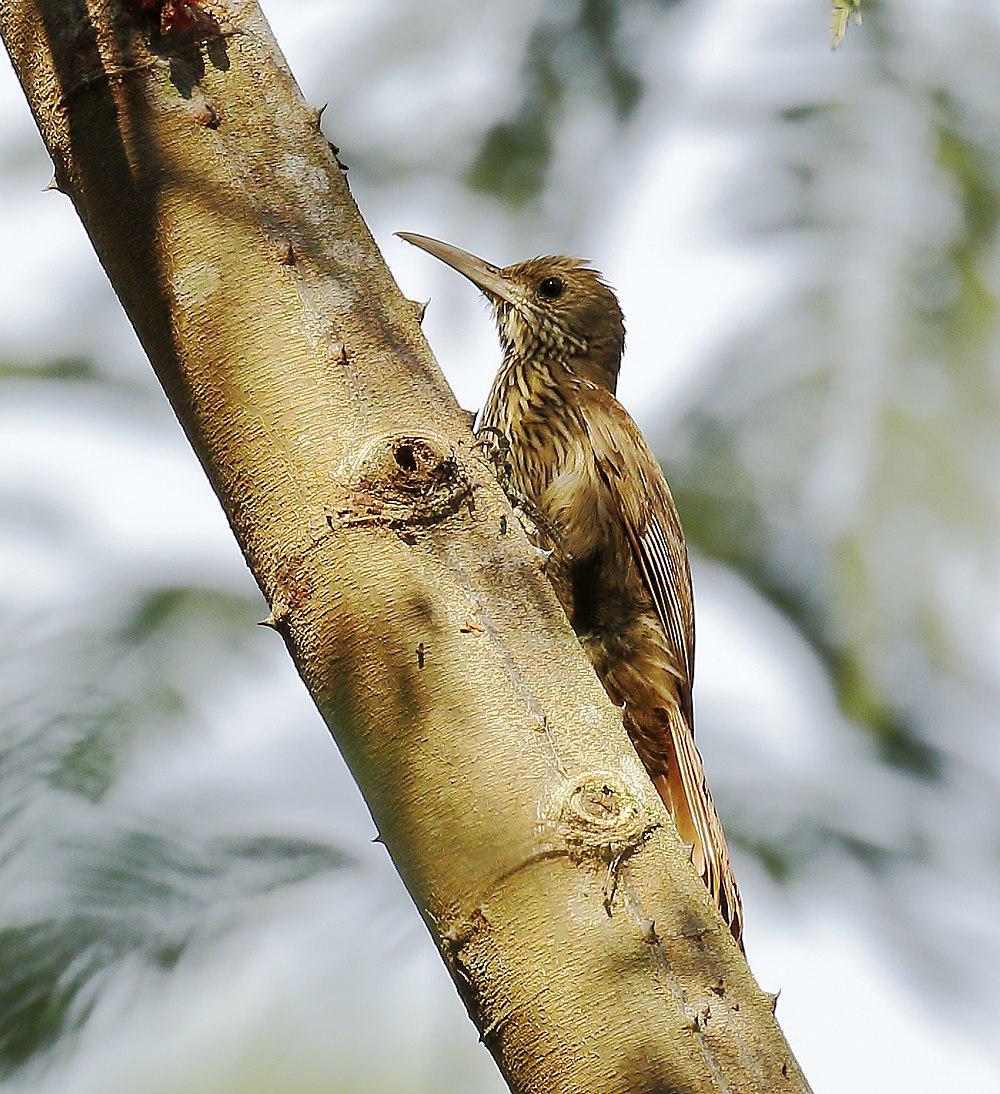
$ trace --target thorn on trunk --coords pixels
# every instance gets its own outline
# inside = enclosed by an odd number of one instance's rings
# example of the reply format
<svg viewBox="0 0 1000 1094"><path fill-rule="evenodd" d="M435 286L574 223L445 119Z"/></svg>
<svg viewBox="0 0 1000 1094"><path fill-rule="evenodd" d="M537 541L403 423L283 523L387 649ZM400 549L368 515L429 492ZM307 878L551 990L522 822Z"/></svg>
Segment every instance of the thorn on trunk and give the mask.
<svg viewBox="0 0 1000 1094"><path fill-rule="evenodd" d="M287 624L288 620L288 606L282 601L276 598L272 603L269 615L258 623L258 626L262 626L277 631L283 631Z"/></svg>
<svg viewBox="0 0 1000 1094"><path fill-rule="evenodd" d="M773 1015L776 1011L778 1000L781 994L780 988L778 992L772 993L766 993L770 1002L770 1008Z"/></svg>
<svg viewBox="0 0 1000 1094"><path fill-rule="evenodd" d="M425 644L424 642L420 642L416 649L418 668L423 669L425 665L427 655L430 649L429 645Z"/></svg>
<svg viewBox="0 0 1000 1094"><path fill-rule="evenodd" d="M724 996L725 988L723 979L721 977L717 979L714 985L712 985L710 990L720 998Z"/></svg>
<svg viewBox="0 0 1000 1094"><path fill-rule="evenodd" d="M310 114L317 130L321 130L322 117L329 104L325 103L320 106L310 110Z"/></svg>
<svg viewBox="0 0 1000 1094"><path fill-rule="evenodd" d="M291 241L287 241L282 247L280 253L281 260L283 264L291 266L296 264L298 256L294 245Z"/></svg>
<svg viewBox="0 0 1000 1094"><path fill-rule="evenodd" d="M54 161L54 171L52 177L43 189L43 192L55 191L67 195L69 194L69 182L65 167L60 161Z"/></svg>
<svg viewBox="0 0 1000 1094"><path fill-rule="evenodd" d="M57 151L53 155L52 161L53 169L53 175L43 191L54 191L69 195L70 183L65 160L61 152Z"/></svg>

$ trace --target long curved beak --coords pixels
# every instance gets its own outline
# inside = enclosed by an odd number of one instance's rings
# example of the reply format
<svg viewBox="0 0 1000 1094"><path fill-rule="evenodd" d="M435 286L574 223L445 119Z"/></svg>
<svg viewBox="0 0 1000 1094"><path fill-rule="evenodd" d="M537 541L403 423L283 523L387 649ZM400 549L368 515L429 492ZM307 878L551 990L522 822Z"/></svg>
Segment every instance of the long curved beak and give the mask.
<svg viewBox="0 0 1000 1094"><path fill-rule="evenodd" d="M499 268L470 253L452 245L426 236L405 232L396 232L398 237L436 257L466 277L486 294L512 303L516 302L513 295L511 286Z"/></svg>

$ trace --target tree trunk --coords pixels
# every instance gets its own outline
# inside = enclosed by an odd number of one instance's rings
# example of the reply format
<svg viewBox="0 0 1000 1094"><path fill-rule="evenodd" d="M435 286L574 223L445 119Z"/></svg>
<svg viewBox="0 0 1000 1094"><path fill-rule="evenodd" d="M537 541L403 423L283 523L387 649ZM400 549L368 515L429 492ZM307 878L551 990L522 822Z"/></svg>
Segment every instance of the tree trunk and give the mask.
<svg viewBox="0 0 1000 1094"><path fill-rule="evenodd" d="M400 295L349 193L344 175L254 3L204 5L216 19L160 34L158 0L0 0L0 29L56 168L56 184L70 195L234 530L295 662L363 791L381 835L489 1049L513 1091L547 1093L808 1089L771 1011L702 885L566 620L515 516L473 445L469 429L420 332L418 308Z"/></svg>

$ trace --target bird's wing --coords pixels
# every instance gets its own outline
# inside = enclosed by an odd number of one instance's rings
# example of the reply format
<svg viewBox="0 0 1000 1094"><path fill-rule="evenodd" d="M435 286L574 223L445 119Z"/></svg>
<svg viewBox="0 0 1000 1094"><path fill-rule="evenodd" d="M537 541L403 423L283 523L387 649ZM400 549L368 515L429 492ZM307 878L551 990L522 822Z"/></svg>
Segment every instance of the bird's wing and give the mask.
<svg viewBox="0 0 1000 1094"><path fill-rule="evenodd" d="M686 546L677 510L663 473L634 421L611 394L595 387L594 397L581 401L586 429L594 452L599 473L608 488L622 520L635 559L662 626L671 663L678 681L680 706L693 733L692 689L694 668L695 636L692 584Z"/></svg>
<svg viewBox="0 0 1000 1094"><path fill-rule="evenodd" d="M595 390L579 404L600 475L608 489L623 524L631 550L662 627L671 670L677 682L677 697L666 696L660 709L626 711L626 724L637 750L675 821L680 837L692 847L692 860L736 939L742 945L742 904L731 866L725 835L707 784L701 757L694 740L692 691L695 641L692 585L686 547L677 510L662 471L635 423L610 393Z"/></svg>

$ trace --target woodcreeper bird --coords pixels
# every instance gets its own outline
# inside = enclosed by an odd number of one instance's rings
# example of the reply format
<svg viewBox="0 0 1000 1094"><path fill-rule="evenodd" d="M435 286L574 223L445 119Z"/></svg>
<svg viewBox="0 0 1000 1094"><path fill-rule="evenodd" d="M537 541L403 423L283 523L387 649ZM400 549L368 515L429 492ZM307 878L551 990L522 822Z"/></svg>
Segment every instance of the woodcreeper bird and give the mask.
<svg viewBox="0 0 1000 1094"><path fill-rule="evenodd" d="M742 906L723 832L694 739L692 692L695 641L692 585L685 541L675 504L660 467L634 421L614 397L626 336L618 299L600 274L582 261L564 257L541 257L500 268L449 244L419 235L399 232L401 238L450 265L479 288L492 306L502 346L503 361L481 413L477 432L499 452L502 481L534 525L536 546L551 552L545 569L574 629L612 701L622 708L626 730L685 842L692 847L691 858L738 943L742 946Z"/></svg>

